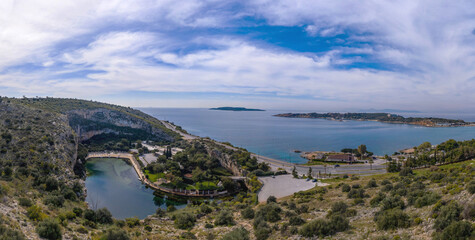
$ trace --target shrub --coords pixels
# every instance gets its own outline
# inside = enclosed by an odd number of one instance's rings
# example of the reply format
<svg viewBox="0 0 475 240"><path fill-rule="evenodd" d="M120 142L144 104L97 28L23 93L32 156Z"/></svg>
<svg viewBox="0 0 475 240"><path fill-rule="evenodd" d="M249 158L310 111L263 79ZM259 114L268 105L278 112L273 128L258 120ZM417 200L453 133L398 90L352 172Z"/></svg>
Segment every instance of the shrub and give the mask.
<svg viewBox="0 0 475 240"><path fill-rule="evenodd" d="M292 216L291 218L290 216L289 223L291 225L292 225L296 226L304 224L306 222L299 216Z"/></svg>
<svg viewBox="0 0 475 240"><path fill-rule="evenodd" d="M150 232L154 229L149 225L145 225L147 226L144 226L144 229L149 232Z"/></svg>
<svg viewBox="0 0 475 240"><path fill-rule="evenodd" d="M136 218L138 217L133 217L131 218L125 218L126 225L130 227L134 227L140 225L140 219Z"/></svg>
<svg viewBox="0 0 475 240"><path fill-rule="evenodd" d="M176 228L183 229L189 229L193 228L194 224L195 224L196 220L195 216L194 216L189 213L184 212L176 215L175 216L174 224Z"/></svg>
<svg viewBox="0 0 475 240"><path fill-rule="evenodd" d="M475 194L475 181L472 181L468 183L466 189L469 193L474 194Z"/></svg>
<svg viewBox="0 0 475 240"><path fill-rule="evenodd" d="M416 199L414 205L415 207L420 208L422 207L431 205L436 203L441 197L437 194L433 192L429 191L427 192L426 192L421 196Z"/></svg>
<svg viewBox="0 0 475 240"><path fill-rule="evenodd" d="M364 189L351 189L348 193L348 198L354 198L352 199L359 198L364 198L368 196L365 193Z"/></svg>
<svg viewBox="0 0 475 240"><path fill-rule="evenodd" d="M442 230L444 229L454 221L458 221L462 209L459 205L459 204L453 201L446 204L448 205L443 206L440 208L440 212L437 217L434 224L434 228L438 230Z"/></svg>
<svg viewBox="0 0 475 240"><path fill-rule="evenodd" d="M337 201L339 202L334 203L331 208L331 213L334 214L342 214L346 213L347 209L348 209L348 205L345 203L341 201Z"/></svg>
<svg viewBox="0 0 475 240"><path fill-rule="evenodd" d="M361 185L359 184L353 184L352 187L352 189L357 189L361 188Z"/></svg>
<svg viewBox="0 0 475 240"><path fill-rule="evenodd" d="M90 209L86 209L84 212L84 218L87 220L94 222L96 222L96 212Z"/></svg>
<svg viewBox="0 0 475 240"><path fill-rule="evenodd" d="M342 192L349 192L351 189L351 187L347 184L343 184L342 187Z"/></svg>
<svg viewBox="0 0 475 240"><path fill-rule="evenodd" d="M272 231L269 226L265 225L263 225L256 229L255 230L255 235L257 240L264 240L268 238Z"/></svg>
<svg viewBox="0 0 475 240"><path fill-rule="evenodd" d="M244 209L241 212L242 217L245 219L253 219L255 214L254 209L253 211L252 207L248 207Z"/></svg>
<svg viewBox="0 0 475 240"><path fill-rule="evenodd" d="M381 202L382 206L382 210L386 210L395 208L400 209L404 209L405 206L404 201L402 201L400 197L396 196L391 196L393 197L387 197Z"/></svg>
<svg viewBox="0 0 475 240"><path fill-rule="evenodd" d="M250 240L249 233L243 226L235 228L234 229L223 236L222 240Z"/></svg>
<svg viewBox="0 0 475 240"><path fill-rule="evenodd" d="M98 210L97 209L95 216L96 214L96 221L103 224L109 224L113 223L112 215L108 209L106 208L102 208Z"/></svg>
<svg viewBox="0 0 475 240"><path fill-rule="evenodd" d="M341 215L332 215L330 219L330 225L332 229L334 229L335 232L339 232L347 230L349 227L349 221Z"/></svg>
<svg viewBox="0 0 475 240"><path fill-rule="evenodd" d="M77 217L82 217L83 211L81 208L75 207L74 206L73 211Z"/></svg>
<svg viewBox="0 0 475 240"><path fill-rule="evenodd" d="M195 235L193 233L189 232L183 232L180 236L181 239L197 239Z"/></svg>
<svg viewBox="0 0 475 240"><path fill-rule="evenodd" d="M375 179L371 179L367 184L367 186L365 187L370 188L374 188L378 186L376 181Z"/></svg>
<svg viewBox="0 0 475 240"><path fill-rule="evenodd" d="M407 167L404 168L403 167L399 173L400 176L408 176L413 174L413 172L411 168Z"/></svg>
<svg viewBox="0 0 475 240"><path fill-rule="evenodd" d="M117 228L118 227L112 227L111 229L110 227L102 237L101 239L106 240L128 240L130 239L125 230Z"/></svg>
<svg viewBox="0 0 475 240"><path fill-rule="evenodd" d="M203 204L200 206L200 212L204 214L208 214L212 212L212 208L207 205Z"/></svg>
<svg viewBox="0 0 475 240"><path fill-rule="evenodd" d="M52 240L62 239L62 233L60 225L55 221L51 219L48 219L41 221L38 225L36 229L37 232L40 237Z"/></svg>
<svg viewBox="0 0 475 240"><path fill-rule="evenodd" d="M41 207L40 207L36 205L33 205L27 209L27 215L31 220L38 221L42 220L45 216L45 215L42 211Z"/></svg>
<svg viewBox="0 0 475 240"><path fill-rule="evenodd" d="M462 215L465 219L470 220L475 220L475 203L471 203L471 204L466 205L465 209L463 210Z"/></svg>
<svg viewBox="0 0 475 240"><path fill-rule="evenodd" d="M381 192L380 191L377 195L370 200L370 204L373 208L374 207L378 206L381 202L382 201L385 199L386 195Z"/></svg>
<svg viewBox="0 0 475 240"><path fill-rule="evenodd" d="M424 221L419 217L418 217L414 219L414 223L417 225L419 225Z"/></svg>
<svg viewBox="0 0 475 240"><path fill-rule="evenodd" d="M0 239L5 240L26 240L26 239L23 233L19 231L12 229L2 224L0 226Z"/></svg>
<svg viewBox="0 0 475 240"><path fill-rule="evenodd" d="M54 178L52 177L48 177L45 182L45 190L48 191L53 191L58 189L59 185L58 181Z"/></svg>
<svg viewBox="0 0 475 240"><path fill-rule="evenodd" d="M47 196L44 200L44 204L56 207L62 207L64 203L65 200L63 196L61 195L49 195L51 196Z"/></svg>
<svg viewBox="0 0 475 240"><path fill-rule="evenodd" d="M389 210L388 210L376 213L374 220L376 222L378 229L385 230L401 228L406 228L410 226L410 223L409 216L399 209L391 209Z"/></svg>
<svg viewBox="0 0 475 240"><path fill-rule="evenodd" d="M282 210L281 209L277 204L273 203L265 205L261 207L260 207L256 213L256 216L261 216L266 221L272 222L276 222L280 220L281 219L280 214Z"/></svg>
<svg viewBox="0 0 475 240"><path fill-rule="evenodd" d="M316 219L303 225L299 232L299 234L305 237L312 237L317 236L322 237L334 234L334 233L333 229L331 229L327 221L323 219Z"/></svg>
<svg viewBox="0 0 475 240"><path fill-rule="evenodd" d="M267 202L268 204L273 202L276 203L277 201L276 197L274 196L270 196L267 198Z"/></svg>
<svg viewBox="0 0 475 240"><path fill-rule="evenodd" d="M388 180L388 179L384 179L381 183L383 185L387 185L392 183Z"/></svg>
<svg viewBox="0 0 475 240"><path fill-rule="evenodd" d="M385 184L387 185L383 185L383 188L382 186L381 191L386 192L388 192L392 190L393 189L393 185L391 184Z"/></svg>
<svg viewBox="0 0 475 240"><path fill-rule="evenodd" d="M214 224L218 226L222 226L227 225L227 226L234 225L234 222L233 215L230 211L224 210L225 211L221 211L216 218Z"/></svg>
<svg viewBox="0 0 475 240"><path fill-rule="evenodd" d="M302 213L307 213L309 208L309 206L305 204L301 204L297 209L297 212L301 214Z"/></svg>
<svg viewBox="0 0 475 240"><path fill-rule="evenodd" d="M33 203L30 199L26 198L25 198L21 197L23 198L19 198L19 205L25 207L29 207L33 205Z"/></svg>
<svg viewBox="0 0 475 240"><path fill-rule="evenodd" d="M466 221L457 221L453 222L445 228L441 234L436 237L436 239L447 240L469 239L472 235L473 229L473 225Z"/></svg>

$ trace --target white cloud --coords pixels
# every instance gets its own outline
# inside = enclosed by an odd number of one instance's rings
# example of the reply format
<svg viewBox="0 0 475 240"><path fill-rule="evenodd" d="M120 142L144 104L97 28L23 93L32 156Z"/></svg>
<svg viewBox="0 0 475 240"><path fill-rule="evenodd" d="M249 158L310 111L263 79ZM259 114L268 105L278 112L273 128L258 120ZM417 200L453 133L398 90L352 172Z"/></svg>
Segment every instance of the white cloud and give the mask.
<svg viewBox="0 0 475 240"><path fill-rule="evenodd" d="M114 0L102 1L45 1L8 0L0 2L0 92L7 95L10 90L27 94L46 94L58 96L93 97L105 94L132 91L167 92L212 92L248 94L263 97L271 94L276 96L268 99L281 99L276 104L284 103L286 98L307 97L309 102L329 100L328 104L365 105L372 107L394 108L415 105L419 108L439 108L464 107L468 104L475 105L475 99L471 97L475 86L475 66L474 3L470 1L455 2L437 1L313 1L259 0L246 2L245 9L233 10L226 7L234 2L192 0L181 2L169 0L157 1L149 0L127 1ZM316 53L299 53L260 45L230 36L211 36L205 34L178 42L174 36L152 31L171 32L175 30L224 27L232 25L232 21L243 16L259 17L272 25L300 27L312 37L332 37L345 32L349 36L344 39L328 39L344 44L327 51ZM370 60L390 69L384 70L365 68L349 70L348 65L357 62L364 64ZM186 48L189 44L208 45L209 49L186 51L171 51L181 47ZM86 77L62 79L61 74L70 74L78 71L92 71ZM29 63L42 68L38 70L23 70L10 67ZM368 58L353 55L366 54ZM73 42L69 45L62 46L65 42Z"/></svg>

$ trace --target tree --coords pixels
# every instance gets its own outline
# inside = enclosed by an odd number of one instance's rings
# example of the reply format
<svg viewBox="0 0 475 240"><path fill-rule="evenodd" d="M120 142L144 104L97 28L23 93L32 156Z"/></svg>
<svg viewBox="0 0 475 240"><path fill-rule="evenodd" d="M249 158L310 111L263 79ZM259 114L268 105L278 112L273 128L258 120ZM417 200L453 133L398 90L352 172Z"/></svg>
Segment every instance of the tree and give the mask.
<svg viewBox="0 0 475 240"><path fill-rule="evenodd" d="M106 233L105 233L101 239L108 240L128 240L130 239L125 230L120 229L116 227L111 227L113 228L109 228Z"/></svg>
<svg viewBox="0 0 475 240"><path fill-rule="evenodd" d="M295 166L294 165L292 172L292 174L294 178L298 178L298 174Z"/></svg>
<svg viewBox="0 0 475 240"><path fill-rule="evenodd" d="M367 149L366 145L362 144L363 145L358 146L358 152L361 156L361 160L362 160L364 156L367 151Z"/></svg>
<svg viewBox="0 0 475 240"><path fill-rule="evenodd" d="M223 236L222 240L250 240L249 233L244 227L240 226L240 227L234 229Z"/></svg>
<svg viewBox="0 0 475 240"><path fill-rule="evenodd" d="M309 167L307 176L308 178L312 178L312 169L313 168Z"/></svg>
<svg viewBox="0 0 475 240"><path fill-rule="evenodd" d="M369 162L370 166L370 170L372 170L372 165L374 162L372 158L370 158Z"/></svg>
<svg viewBox="0 0 475 240"><path fill-rule="evenodd" d="M174 223L176 228L183 229L189 229L193 228L194 224L195 224L196 220L195 216L189 213L185 212L183 212L183 213L175 215L175 218Z"/></svg>

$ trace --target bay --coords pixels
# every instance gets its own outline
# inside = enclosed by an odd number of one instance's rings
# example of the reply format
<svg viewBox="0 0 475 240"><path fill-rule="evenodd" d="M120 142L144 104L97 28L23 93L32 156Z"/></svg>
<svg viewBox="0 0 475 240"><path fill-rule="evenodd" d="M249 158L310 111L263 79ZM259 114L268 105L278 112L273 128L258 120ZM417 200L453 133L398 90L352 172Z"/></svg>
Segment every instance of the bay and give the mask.
<svg viewBox="0 0 475 240"><path fill-rule="evenodd" d="M288 110L270 110L262 112L235 111L220 111L197 108L142 108L141 110L159 119L172 122L182 127L190 133L203 137L207 137L224 142L229 142L236 146L245 148L254 153L268 157L296 163L302 163L307 162L293 150L310 151L338 151L344 148L355 148L361 144L366 144L368 149L378 155L391 154L397 151L419 145L426 141L436 144L450 139L463 140L468 140L475 137L475 127L462 127L432 128L412 125L383 123L371 121L333 121L321 119L303 119L274 117L273 114L292 112ZM471 121L475 120L475 114L457 114L411 113L407 114L397 113L406 116L413 116L442 117L460 119Z"/></svg>

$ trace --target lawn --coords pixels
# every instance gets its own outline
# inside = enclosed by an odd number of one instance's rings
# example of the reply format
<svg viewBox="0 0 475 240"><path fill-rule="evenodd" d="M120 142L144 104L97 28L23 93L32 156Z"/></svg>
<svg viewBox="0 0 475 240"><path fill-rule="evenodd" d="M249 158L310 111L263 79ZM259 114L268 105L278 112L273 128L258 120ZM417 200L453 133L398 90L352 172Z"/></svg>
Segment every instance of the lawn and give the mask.
<svg viewBox="0 0 475 240"><path fill-rule="evenodd" d="M165 176L165 174L163 173L157 173L153 174L148 171L150 170L145 170L144 172L147 177L151 182L155 182L160 178L164 178Z"/></svg>

